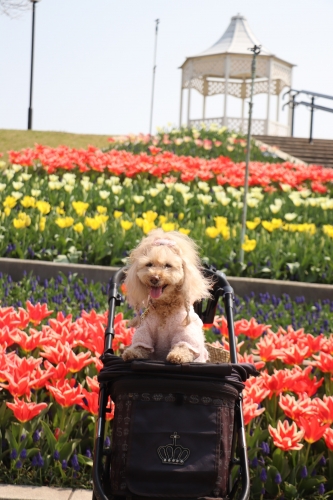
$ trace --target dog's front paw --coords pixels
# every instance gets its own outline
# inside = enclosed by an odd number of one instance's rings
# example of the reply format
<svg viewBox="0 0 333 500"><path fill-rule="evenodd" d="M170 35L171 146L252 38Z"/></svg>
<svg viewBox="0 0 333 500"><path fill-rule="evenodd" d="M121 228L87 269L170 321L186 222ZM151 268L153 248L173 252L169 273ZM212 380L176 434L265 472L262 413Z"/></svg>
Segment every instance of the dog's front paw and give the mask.
<svg viewBox="0 0 333 500"><path fill-rule="evenodd" d="M176 364L181 364L191 362L194 360L194 356L192 352L185 346L176 346L171 350L166 359L169 362Z"/></svg>
<svg viewBox="0 0 333 500"><path fill-rule="evenodd" d="M149 357L149 350L144 348L145 347L129 347L123 352L122 357L124 361L130 361L136 359L148 359Z"/></svg>

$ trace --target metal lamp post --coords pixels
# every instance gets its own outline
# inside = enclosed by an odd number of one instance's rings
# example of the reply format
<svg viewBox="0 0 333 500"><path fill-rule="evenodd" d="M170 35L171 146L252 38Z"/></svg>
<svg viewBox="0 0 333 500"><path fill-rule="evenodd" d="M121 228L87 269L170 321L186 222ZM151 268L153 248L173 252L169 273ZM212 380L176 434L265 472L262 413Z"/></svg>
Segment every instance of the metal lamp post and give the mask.
<svg viewBox="0 0 333 500"><path fill-rule="evenodd" d="M241 238L240 261L243 265L244 257L244 251L243 246L245 235L246 226L247 208L247 199L248 185L249 169L251 138L252 111L253 105L253 99L254 83L256 72L256 57L260 54L261 46L254 45L254 47L250 49L253 53L252 65L251 70L251 92L249 106L248 130L247 139L247 148L246 159L245 178L244 191L243 208L242 221Z"/></svg>
<svg viewBox="0 0 333 500"><path fill-rule="evenodd" d="M156 65L157 44L158 31L158 27L160 20L156 18L155 23L156 23L155 28L155 37L154 54L153 73L152 86L151 103L150 118L149 135L153 134L152 133L153 114L154 94L155 81Z"/></svg>
<svg viewBox="0 0 333 500"><path fill-rule="evenodd" d="M29 99L28 120L28 130L32 130L32 99L33 77L33 73L34 51L34 42L35 20L35 5L39 0L30 0L32 3L32 34L31 53L31 57L30 78L30 90Z"/></svg>

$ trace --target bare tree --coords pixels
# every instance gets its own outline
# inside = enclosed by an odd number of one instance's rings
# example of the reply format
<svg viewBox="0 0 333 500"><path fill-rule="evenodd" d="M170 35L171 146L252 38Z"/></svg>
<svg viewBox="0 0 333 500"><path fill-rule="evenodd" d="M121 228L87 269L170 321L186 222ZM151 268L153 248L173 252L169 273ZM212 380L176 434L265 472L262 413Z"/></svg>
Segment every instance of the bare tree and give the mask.
<svg viewBox="0 0 333 500"><path fill-rule="evenodd" d="M23 12L29 9L30 7L31 2L28 0L0 0L0 14L4 14L9 16L10 17L17 17Z"/></svg>

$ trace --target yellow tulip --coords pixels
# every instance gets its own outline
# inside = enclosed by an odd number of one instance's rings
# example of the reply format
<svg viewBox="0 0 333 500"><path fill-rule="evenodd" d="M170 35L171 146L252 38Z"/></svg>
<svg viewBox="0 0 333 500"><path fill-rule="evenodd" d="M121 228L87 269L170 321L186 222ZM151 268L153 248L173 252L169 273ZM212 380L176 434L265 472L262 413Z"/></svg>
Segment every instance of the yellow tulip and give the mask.
<svg viewBox="0 0 333 500"><path fill-rule="evenodd" d="M207 227L205 231L205 234L211 238L216 238L220 232L218 228L211 226L213 227Z"/></svg>
<svg viewBox="0 0 333 500"><path fill-rule="evenodd" d="M162 229L166 232L170 231L174 231L175 229L175 224L170 222L168 223L163 223L161 227L162 227Z"/></svg>
<svg viewBox="0 0 333 500"><path fill-rule="evenodd" d="M56 208L56 213L59 215L63 215L65 214L65 210L59 206L59 207Z"/></svg>
<svg viewBox="0 0 333 500"><path fill-rule="evenodd" d="M34 197L27 196L23 196L25 197L20 201L21 205L25 208L35 207L35 201L36 201Z"/></svg>
<svg viewBox="0 0 333 500"><path fill-rule="evenodd" d="M97 212L100 214L105 214L107 211L107 207L106 207L99 205L97 207Z"/></svg>
<svg viewBox="0 0 333 500"><path fill-rule="evenodd" d="M22 228L29 227L31 223L31 218L25 213L20 212L18 215L18 217L13 220L13 224L16 229L20 229Z"/></svg>
<svg viewBox="0 0 333 500"><path fill-rule="evenodd" d="M159 219L160 224L162 224L166 223L168 218L165 216L161 215L160 214Z"/></svg>
<svg viewBox="0 0 333 500"><path fill-rule="evenodd" d="M230 228L226 226L225 226L221 228L220 227L220 231L222 236L224 240L229 240L230 238Z"/></svg>
<svg viewBox="0 0 333 500"><path fill-rule="evenodd" d="M144 223L144 219L142 218L136 218L135 221L136 225L141 228L142 228Z"/></svg>
<svg viewBox="0 0 333 500"><path fill-rule="evenodd" d="M216 217L214 217L215 224L218 229L220 229L228 225L228 219L226 217L218 216Z"/></svg>
<svg viewBox="0 0 333 500"><path fill-rule="evenodd" d="M142 229L143 229L144 234L148 234L151 230L155 229L156 227L153 221L144 220L143 223Z"/></svg>
<svg viewBox="0 0 333 500"><path fill-rule="evenodd" d="M333 225L323 225L323 230L324 234L325 234L331 238L333 238Z"/></svg>
<svg viewBox="0 0 333 500"><path fill-rule="evenodd" d="M256 229L256 228L260 223L261 222L259 218L257 218L252 221L248 221L247 220L246 225L249 230L253 230ZM256 220L257 219L259 220Z"/></svg>
<svg viewBox="0 0 333 500"><path fill-rule="evenodd" d="M4 202L3 201L3 205L6 209L7 208L11 209L15 207L17 202L15 198L12 196L7 196Z"/></svg>
<svg viewBox="0 0 333 500"><path fill-rule="evenodd" d="M36 204L36 208L40 211L42 215L47 215L51 210L51 206L48 202L44 201L37 201Z"/></svg>
<svg viewBox="0 0 333 500"><path fill-rule="evenodd" d="M84 216L89 206L89 203L87 203L80 201L73 201L72 204L73 207L78 216Z"/></svg>
<svg viewBox="0 0 333 500"><path fill-rule="evenodd" d="M257 242L256 241L255 239L250 239L246 236L245 235L245 240L243 244L242 245L243 250L247 252L249 252L253 251L256 247Z"/></svg>
<svg viewBox="0 0 333 500"><path fill-rule="evenodd" d="M10 215L11 211L11 209L7 207L4 209L4 212L7 217L8 216Z"/></svg>
<svg viewBox="0 0 333 500"><path fill-rule="evenodd" d="M191 230L189 229L181 228L180 227L178 231L183 234L187 235L189 234Z"/></svg>
<svg viewBox="0 0 333 500"><path fill-rule="evenodd" d="M57 218L55 222L60 228L67 228L72 226L74 222L74 219L71 217L65 217L63 218Z"/></svg>
<svg viewBox="0 0 333 500"><path fill-rule="evenodd" d="M41 217L39 224L39 229L42 233L45 229L46 221L46 217Z"/></svg>
<svg viewBox="0 0 333 500"><path fill-rule="evenodd" d="M113 214L115 219L116 219L122 216L122 212L120 211L115 210Z"/></svg>
<svg viewBox="0 0 333 500"><path fill-rule="evenodd" d="M143 218L148 221L150 222L154 222L158 215L157 213L151 210L147 211L148 212L143 213Z"/></svg>
<svg viewBox="0 0 333 500"><path fill-rule="evenodd" d="M129 221L123 220L121 220L120 223L122 228L126 231L132 228L133 224L134 223Z"/></svg>
<svg viewBox="0 0 333 500"><path fill-rule="evenodd" d="M90 217L86 217L85 220L85 224L88 228L89 227L94 230L98 230L102 224L102 221L96 218L97 217L92 218Z"/></svg>
<svg viewBox="0 0 333 500"><path fill-rule="evenodd" d="M81 233L83 231L84 227L82 223L80 222L76 224L73 227L74 231L79 232L77 233Z"/></svg>
<svg viewBox="0 0 333 500"><path fill-rule="evenodd" d="M180 221L184 219L185 216L184 213L180 212L182 213L179 213L178 217L178 221L179 219Z"/></svg>

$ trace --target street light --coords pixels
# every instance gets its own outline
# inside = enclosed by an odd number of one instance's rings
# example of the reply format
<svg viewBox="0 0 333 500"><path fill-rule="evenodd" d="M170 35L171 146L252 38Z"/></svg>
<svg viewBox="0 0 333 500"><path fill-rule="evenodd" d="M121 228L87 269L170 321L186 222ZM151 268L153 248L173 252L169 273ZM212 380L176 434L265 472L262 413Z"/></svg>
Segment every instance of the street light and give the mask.
<svg viewBox="0 0 333 500"><path fill-rule="evenodd" d="M153 73L152 88L151 102L150 121L149 134L151 137L152 131L153 114L154 94L155 81L156 63L157 45L158 27L160 20L156 18L155 23L156 23L155 28L155 36L154 57Z"/></svg>
<svg viewBox="0 0 333 500"><path fill-rule="evenodd" d="M28 120L28 130L32 130L32 98L33 76L33 71L34 49L34 41L35 19L35 5L39 0L30 0L32 3L32 34L31 55L31 59L30 80L30 95L29 99Z"/></svg>

